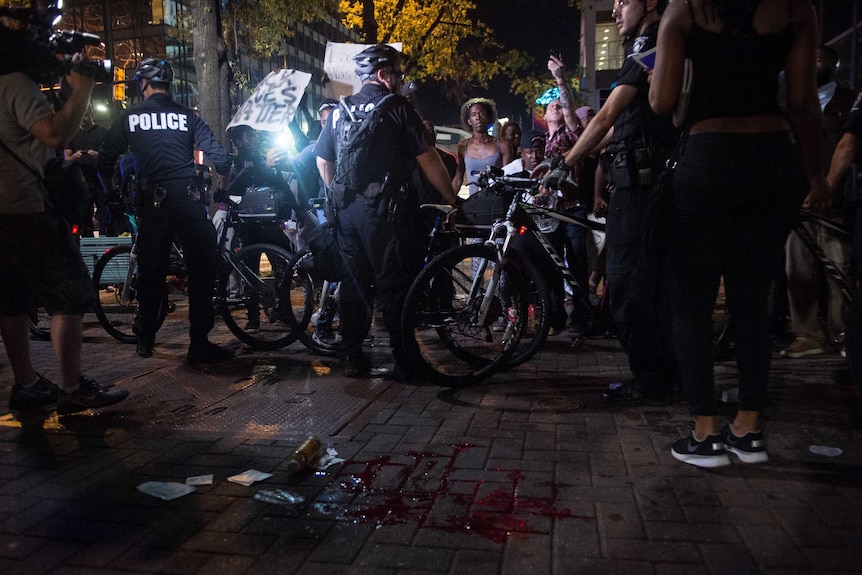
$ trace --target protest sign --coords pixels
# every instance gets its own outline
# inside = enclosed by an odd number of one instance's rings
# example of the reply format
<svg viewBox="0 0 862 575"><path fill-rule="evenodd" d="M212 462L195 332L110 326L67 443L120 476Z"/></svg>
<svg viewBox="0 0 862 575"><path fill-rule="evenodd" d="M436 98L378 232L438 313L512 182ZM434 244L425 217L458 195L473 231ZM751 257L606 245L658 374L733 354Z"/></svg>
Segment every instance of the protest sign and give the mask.
<svg viewBox="0 0 862 575"><path fill-rule="evenodd" d="M355 74L355 64L352 58L371 44L339 43L327 42L324 61L324 70L329 80L326 86L327 97L336 98L353 94L359 91L361 84L359 77ZM400 51L402 50L402 42L388 44Z"/></svg>
<svg viewBox="0 0 862 575"><path fill-rule="evenodd" d="M228 129L238 125L247 125L257 130L268 131L283 131L294 118L298 105L311 78L311 74L286 68L269 73L258 85L250 97L244 103L228 125Z"/></svg>

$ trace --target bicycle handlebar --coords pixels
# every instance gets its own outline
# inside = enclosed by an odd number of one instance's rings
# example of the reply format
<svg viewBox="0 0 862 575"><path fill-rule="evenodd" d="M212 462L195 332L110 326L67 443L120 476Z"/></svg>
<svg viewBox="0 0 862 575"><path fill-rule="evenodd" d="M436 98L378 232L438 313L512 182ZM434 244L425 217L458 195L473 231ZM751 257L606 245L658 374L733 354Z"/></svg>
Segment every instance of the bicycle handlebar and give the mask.
<svg viewBox="0 0 862 575"><path fill-rule="evenodd" d="M541 180L527 177L509 175L505 175L500 168L490 166L480 173L477 182L480 187L489 189L498 195L507 191L526 191L533 195L538 195Z"/></svg>

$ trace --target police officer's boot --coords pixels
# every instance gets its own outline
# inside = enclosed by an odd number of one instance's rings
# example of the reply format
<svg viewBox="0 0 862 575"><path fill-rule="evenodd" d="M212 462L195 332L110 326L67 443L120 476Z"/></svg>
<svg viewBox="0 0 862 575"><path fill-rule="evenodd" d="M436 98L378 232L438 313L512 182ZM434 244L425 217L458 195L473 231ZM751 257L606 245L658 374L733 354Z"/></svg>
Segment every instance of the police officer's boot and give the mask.
<svg viewBox="0 0 862 575"><path fill-rule="evenodd" d="M136 352L139 357L145 358L153 356L154 340L154 336L150 334L145 334L141 324L140 319L136 316L133 323L132 330L138 337Z"/></svg>
<svg viewBox="0 0 862 575"><path fill-rule="evenodd" d="M138 356L144 358L151 357L153 354L154 342L154 338L150 336L139 335L138 344L137 342L136 352Z"/></svg>

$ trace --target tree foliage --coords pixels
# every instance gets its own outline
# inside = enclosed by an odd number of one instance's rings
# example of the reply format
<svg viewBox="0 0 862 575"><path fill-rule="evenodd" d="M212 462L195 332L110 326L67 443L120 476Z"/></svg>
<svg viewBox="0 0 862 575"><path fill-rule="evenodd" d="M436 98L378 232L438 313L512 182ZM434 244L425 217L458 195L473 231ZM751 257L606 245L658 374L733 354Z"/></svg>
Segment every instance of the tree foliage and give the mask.
<svg viewBox="0 0 862 575"><path fill-rule="evenodd" d="M202 117L209 123L215 133L225 142L224 130L238 102L233 102L234 88L245 80L237 65L240 55L267 60L274 56L288 53L286 39L293 35L293 29L297 21L310 21L335 7L334 0L213 0L190 0L190 18L179 22L178 36L192 34Z"/></svg>
<svg viewBox="0 0 862 575"><path fill-rule="evenodd" d="M340 0L340 8L344 25L359 30L366 43L402 42L406 53L412 57L406 68L414 79L434 79L444 83L450 96L463 99L477 86L486 87L491 79L499 75L507 77L516 82L530 63L530 58L523 52L505 47L498 41L493 31L471 14L476 6L471 0Z"/></svg>
<svg viewBox="0 0 862 575"><path fill-rule="evenodd" d="M225 15L225 40L230 48L254 58L267 59L276 54L281 55L288 53L285 39L293 36L296 21L309 22L331 11L336 7L335 0L241 0L228 2L228 9Z"/></svg>

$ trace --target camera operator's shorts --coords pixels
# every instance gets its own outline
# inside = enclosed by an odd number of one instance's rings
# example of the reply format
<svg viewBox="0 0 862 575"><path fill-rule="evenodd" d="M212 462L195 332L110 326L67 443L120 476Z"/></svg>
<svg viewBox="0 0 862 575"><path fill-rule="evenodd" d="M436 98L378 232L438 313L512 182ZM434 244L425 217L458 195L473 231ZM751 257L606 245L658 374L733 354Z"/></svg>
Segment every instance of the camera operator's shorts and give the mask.
<svg viewBox="0 0 862 575"><path fill-rule="evenodd" d="M73 237L66 223L47 213L26 214L0 214L0 316L12 316L27 313L41 305L52 315L78 315L93 310L95 302L95 292L77 242Z"/></svg>

